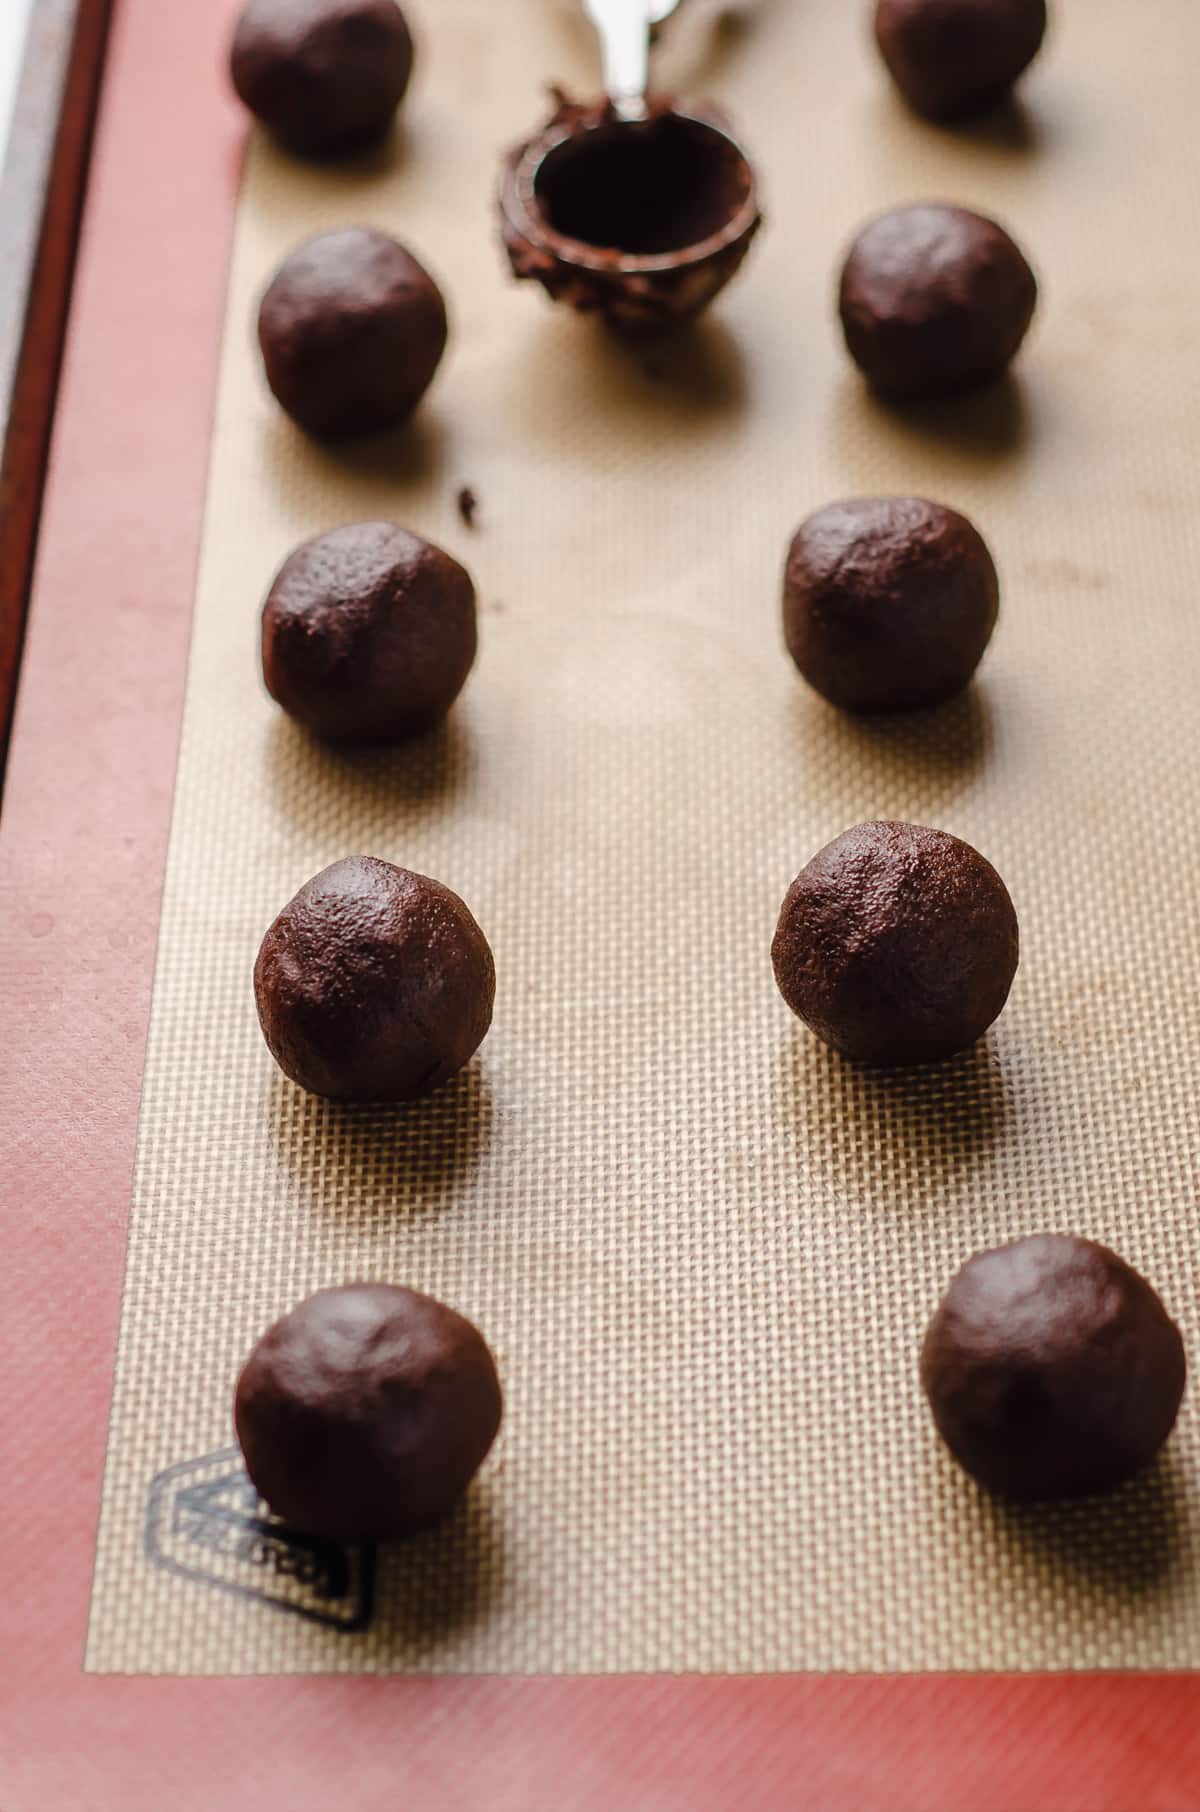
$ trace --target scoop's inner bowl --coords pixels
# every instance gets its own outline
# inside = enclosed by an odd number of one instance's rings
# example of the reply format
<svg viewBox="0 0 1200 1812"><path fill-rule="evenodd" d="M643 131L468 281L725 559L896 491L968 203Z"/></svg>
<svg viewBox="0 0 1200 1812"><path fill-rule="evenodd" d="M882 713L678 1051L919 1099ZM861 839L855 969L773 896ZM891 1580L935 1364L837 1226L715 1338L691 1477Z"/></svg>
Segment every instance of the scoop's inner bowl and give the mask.
<svg viewBox="0 0 1200 1812"><path fill-rule="evenodd" d="M607 122L566 139L547 154L537 172L533 190L544 220L558 234L596 248L637 256L668 254L700 244L726 229L751 197L752 179L748 164L736 145L712 125L677 114L667 113L643 122Z"/></svg>

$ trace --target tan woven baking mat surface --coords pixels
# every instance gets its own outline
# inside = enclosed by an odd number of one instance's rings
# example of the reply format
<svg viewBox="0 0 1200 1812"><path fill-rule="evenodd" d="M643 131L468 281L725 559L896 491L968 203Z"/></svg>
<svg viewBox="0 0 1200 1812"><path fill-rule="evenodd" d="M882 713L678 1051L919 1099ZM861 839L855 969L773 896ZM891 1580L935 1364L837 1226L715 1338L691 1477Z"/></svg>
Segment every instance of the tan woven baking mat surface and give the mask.
<svg viewBox="0 0 1200 1812"><path fill-rule="evenodd" d="M1047 1226L1101 1236L1150 1274L1200 1357L1197 669L1200 664L1200 197L1193 156L1200 14L1190 0L1155 0L1153 24L1124 0L1065 0L1023 113L1000 128L956 138L911 121L885 86L857 3L762 0L737 31L682 17L664 76L724 101L760 158L769 223L742 277L690 343L669 354L625 350L505 279L489 216L496 153L542 115L544 78L596 87L587 31L555 0L442 0L422 6L425 57L396 154L368 169L312 171L256 144L241 202L152 1028L87 1666L109 1672L983 1669L1200 1666L1200 1389L1193 1392L1162 1468L1104 1505L1017 1514L988 1503L937 1448L916 1384L917 1343L946 1278L977 1247ZM252 1521L229 1448L231 1383L255 1334L313 1286L369 1275L426 1287L475 1316L497 1349L507 1391L507 1426L465 1513L443 1532L380 1557L367 1629L370 1556L310 1552ZM925 820L973 840L1006 876L1022 918L1023 962L1007 1013L982 1047L931 1072L869 1076L843 1065L793 1022L773 988L768 944L792 874L829 836L870 815ZM401 1113L333 1110L283 1082L258 1035L249 977L260 934L310 873L349 852L370 852L433 874L462 892L494 943L499 980L494 1029L469 1072L427 1104ZM482 658L447 733L399 754L345 759L311 745L264 698L255 667L257 605L289 546L333 523L382 514L442 541L469 563L481 587ZM842 493L911 489L965 507L994 542L1005 585L1001 625L978 687L951 709L903 723L851 723L806 692L781 653L777 597L784 542L802 513ZM869 212L919 197L976 204L1009 222L1041 272L1044 304L1014 388L919 419L871 403L839 350L830 299L840 249ZM392 229L440 275L454 307L452 353L412 433L340 455L311 447L276 412L262 384L250 331L256 297L281 254L313 229L359 219ZM463 482L482 500L473 535L453 508Z"/></svg>

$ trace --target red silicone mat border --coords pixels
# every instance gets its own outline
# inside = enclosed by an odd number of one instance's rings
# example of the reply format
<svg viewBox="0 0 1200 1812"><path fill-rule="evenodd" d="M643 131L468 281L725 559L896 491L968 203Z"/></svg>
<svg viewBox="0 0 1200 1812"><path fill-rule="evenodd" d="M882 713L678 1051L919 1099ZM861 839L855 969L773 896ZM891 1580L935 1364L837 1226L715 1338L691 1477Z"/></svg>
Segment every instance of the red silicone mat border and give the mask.
<svg viewBox="0 0 1200 1812"><path fill-rule="evenodd" d="M13 1812L327 1812L332 1803L367 1812L417 1804L426 1812L1091 1812L1198 1812L1200 1797L1200 1681L1196 1676L345 1679L168 1680L86 1677L81 1665L149 1000L242 130L221 81L221 52L236 0L118 0L46 495L26 657L0 839L0 981L4 1006L5 1235L0 1266L0 1480L0 1809Z"/></svg>

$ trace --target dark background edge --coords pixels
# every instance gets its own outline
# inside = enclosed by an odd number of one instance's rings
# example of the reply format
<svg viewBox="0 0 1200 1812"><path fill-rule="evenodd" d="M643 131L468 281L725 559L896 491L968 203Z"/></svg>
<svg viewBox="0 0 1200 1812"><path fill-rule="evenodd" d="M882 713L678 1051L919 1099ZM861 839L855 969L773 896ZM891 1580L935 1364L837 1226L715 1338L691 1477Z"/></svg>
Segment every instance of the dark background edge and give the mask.
<svg viewBox="0 0 1200 1812"><path fill-rule="evenodd" d="M1 790L24 641L30 583L100 80L114 0L35 0L22 60L9 143L0 180L0 378L0 786Z"/></svg>

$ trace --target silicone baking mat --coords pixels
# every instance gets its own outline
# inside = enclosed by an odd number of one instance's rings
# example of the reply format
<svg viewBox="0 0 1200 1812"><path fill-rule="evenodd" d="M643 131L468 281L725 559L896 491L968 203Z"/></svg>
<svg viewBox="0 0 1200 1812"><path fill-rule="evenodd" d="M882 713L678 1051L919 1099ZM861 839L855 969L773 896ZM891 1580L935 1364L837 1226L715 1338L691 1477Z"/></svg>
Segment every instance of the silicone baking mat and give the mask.
<svg viewBox="0 0 1200 1812"><path fill-rule="evenodd" d="M693 337L671 349L625 348L506 282L488 217L497 154L544 110L541 77L595 87L587 34L551 0L447 0L426 18L422 84L400 143L369 167L314 173L255 143L240 204L147 1070L87 1664L93 1672L552 1672L1178 1668L1200 1665L1195 1536L1198 1412L1189 1401L1163 1465L1107 1504L1015 1514L981 1497L936 1447L915 1383L920 1332L949 1273L977 1246L1048 1226L1101 1236L1150 1274L1193 1344L1200 1330L1195 1258L1196 534L1193 524L1197 200L1186 169L1162 155L1189 132L1200 23L1182 0L1160 0L1154 66L1131 57L1124 6L1065 6L1023 112L976 136L948 138L907 119L885 89L853 6L761 4L736 31L683 20L662 78L724 101L761 162L769 222L741 279ZM309 1551L256 1515L229 1449L231 1383L250 1340L281 1310L316 1285L369 1273L428 1287L476 1317L496 1348L507 1390L506 1430L463 1515L438 1534L384 1553ZM969 837L1000 867L1018 903L1025 954L1007 1014L977 1050L937 1070L880 1077L842 1065L791 1021L772 985L768 945L780 897L797 868L837 830L868 816L914 817ZM309 873L357 850L427 870L461 891L493 941L499 977L494 1031L462 1079L403 1113L333 1110L278 1077L258 1034L248 976L264 926ZM994 545L1005 582L1001 625L977 686L955 707L906 722L855 724L807 695L780 651L776 601L784 543L801 514L840 493L886 490L934 494L971 512ZM432 536L467 560L481 588L482 659L446 732L392 756L324 753L276 715L255 676L256 606L291 544L336 522L383 514ZM830 298L842 247L869 212L929 196L983 207L1011 225L1040 271L1043 309L1014 384L933 414L895 416L869 401L837 345ZM351 219L392 229L444 280L455 320L448 364L411 432L335 455L311 447L280 418L263 387L251 338L254 303L277 260L303 234ZM461 483L480 493L479 530L468 534L453 507Z"/></svg>

